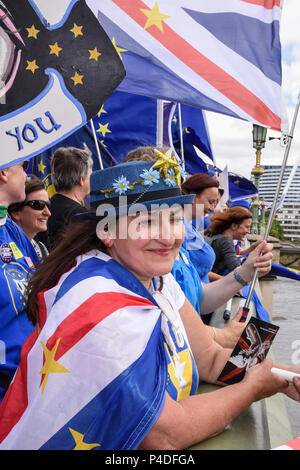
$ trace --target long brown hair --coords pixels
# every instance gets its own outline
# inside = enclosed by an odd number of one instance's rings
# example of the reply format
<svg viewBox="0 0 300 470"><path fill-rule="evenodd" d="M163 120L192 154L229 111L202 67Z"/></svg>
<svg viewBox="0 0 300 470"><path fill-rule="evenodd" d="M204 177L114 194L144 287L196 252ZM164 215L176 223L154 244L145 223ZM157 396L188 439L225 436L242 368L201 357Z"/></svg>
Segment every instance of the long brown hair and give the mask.
<svg viewBox="0 0 300 470"><path fill-rule="evenodd" d="M239 206L235 206L230 208L223 212L219 211L215 212L209 219L213 222L208 227L206 232L214 235L221 234L230 227L234 223L240 225L243 221L243 220L252 218L252 213L247 208Z"/></svg>
<svg viewBox="0 0 300 470"><path fill-rule="evenodd" d="M70 223L62 235L61 241L55 249L37 266L35 271L29 280L27 288L28 303L27 304L27 315L32 324L36 325L38 318L38 311L39 307L37 294L42 291L54 287L58 282L63 273L67 272L74 264L76 257L85 253L93 249L97 249L106 253L106 247L97 236L96 231L96 226L100 219L88 219L86 220L80 220Z"/></svg>

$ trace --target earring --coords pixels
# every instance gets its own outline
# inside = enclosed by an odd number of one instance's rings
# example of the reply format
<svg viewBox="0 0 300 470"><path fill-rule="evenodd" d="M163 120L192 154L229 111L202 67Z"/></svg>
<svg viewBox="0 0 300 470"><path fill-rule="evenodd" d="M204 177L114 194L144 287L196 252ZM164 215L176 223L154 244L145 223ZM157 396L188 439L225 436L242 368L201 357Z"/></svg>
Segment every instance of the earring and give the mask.
<svg viewBox="0 0 300 470"><path fill-rule="evenodd" d="M103 239L102 241L106 248L110 248L113 244L113 241L111 239L107 238Z"/></svg>

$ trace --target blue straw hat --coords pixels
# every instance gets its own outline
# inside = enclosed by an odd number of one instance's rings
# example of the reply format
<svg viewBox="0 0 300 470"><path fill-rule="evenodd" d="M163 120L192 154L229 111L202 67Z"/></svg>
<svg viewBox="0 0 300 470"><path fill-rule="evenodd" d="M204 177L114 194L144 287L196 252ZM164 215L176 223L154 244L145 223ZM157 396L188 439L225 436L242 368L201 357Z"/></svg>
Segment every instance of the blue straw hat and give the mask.
<svg viewBox="0 0 300 470"><path fill-rule="evenodd" d="M157 151L157 159L155 162L143 161L137 161L125 163L103 169L92 173L90 183L90 200L91 206L95 211L101 204L101 216L105 208L105 213L120 215L127 214L129 209L138 204L144 205L135 208L139 211L146 210L150 210L152 205L159 205L164 204L170 207L175 204L181 205L193 203L195 194L183 195L180 188L181 182L181 170L177 161L166 154ZM95 212L89 212L77 215L81 218L84 217L96 217Z"/></svg>

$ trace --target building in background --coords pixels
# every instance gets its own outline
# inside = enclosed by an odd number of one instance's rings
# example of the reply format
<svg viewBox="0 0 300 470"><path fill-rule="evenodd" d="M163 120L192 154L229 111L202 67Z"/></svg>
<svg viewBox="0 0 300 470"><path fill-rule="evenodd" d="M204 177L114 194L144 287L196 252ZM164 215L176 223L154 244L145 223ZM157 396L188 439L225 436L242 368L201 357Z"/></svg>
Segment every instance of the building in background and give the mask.
<svg viewBox="0 0 300 470"><path fill-rule="evenodd" d="M284 238L291 240L300 240L300 167L298 167L296 171L286 196L280 210L276 215L276 219L280 222L284 230ZM264 198L266 203L273 203L273 201L279 178L281 166L279 165L267 165L261 167L265 170L260 179L260 183L259 190L260 198ZM293 166L287 166L286 169L281 187L280 197L287 183L290 174L293 169Z"/></svg>

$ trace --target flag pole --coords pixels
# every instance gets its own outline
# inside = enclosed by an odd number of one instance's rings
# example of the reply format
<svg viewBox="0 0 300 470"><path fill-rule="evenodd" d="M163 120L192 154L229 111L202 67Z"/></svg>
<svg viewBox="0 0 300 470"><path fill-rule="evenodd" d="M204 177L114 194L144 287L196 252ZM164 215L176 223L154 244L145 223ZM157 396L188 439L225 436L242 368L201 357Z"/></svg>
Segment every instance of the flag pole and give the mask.
<svg viewBox="0 0 300 470"><path fill-rule="evenodd" d="M184 153L183 136L182 117L181 109L181 105L182 104L178 103L178 108L179 124L180 138L181 154L181 158L182 168L184 172L185 170L185 160Z"/></svg>
<svg viewBox="0 0 300 470"><path fill-rule="evenodd" d="M299 92L292 123L290 131L287 137L287 142L284 155L281 171L279 177L270 214L264 236L263 240L267 241L270 232L271 226L277 210L278 201L282 182L287 163L292 141L297 118L300 105L300 92ZM240 321L245 323L249 311L249 307L258 275L258 270L256 269L252 280L247 298L245 304L243 308L243 313Z"/></svg>
<svg viewBox="0 0 300 470"><path fill-rule="evenodd" d="M98 141L95 130L93 119L90 119L90 123L92 130L94 140L98 156L100 167L101 170L104 169L101 155Z"/></svg>
<svg viewBox="0 0 300 470"><path fill-rule="evenodd" d="M163 100L159 99L157 101L157 111L156 130L156 144L158 147L162 147L163 143L163 111L164 113L163 106Z"/></svg>

